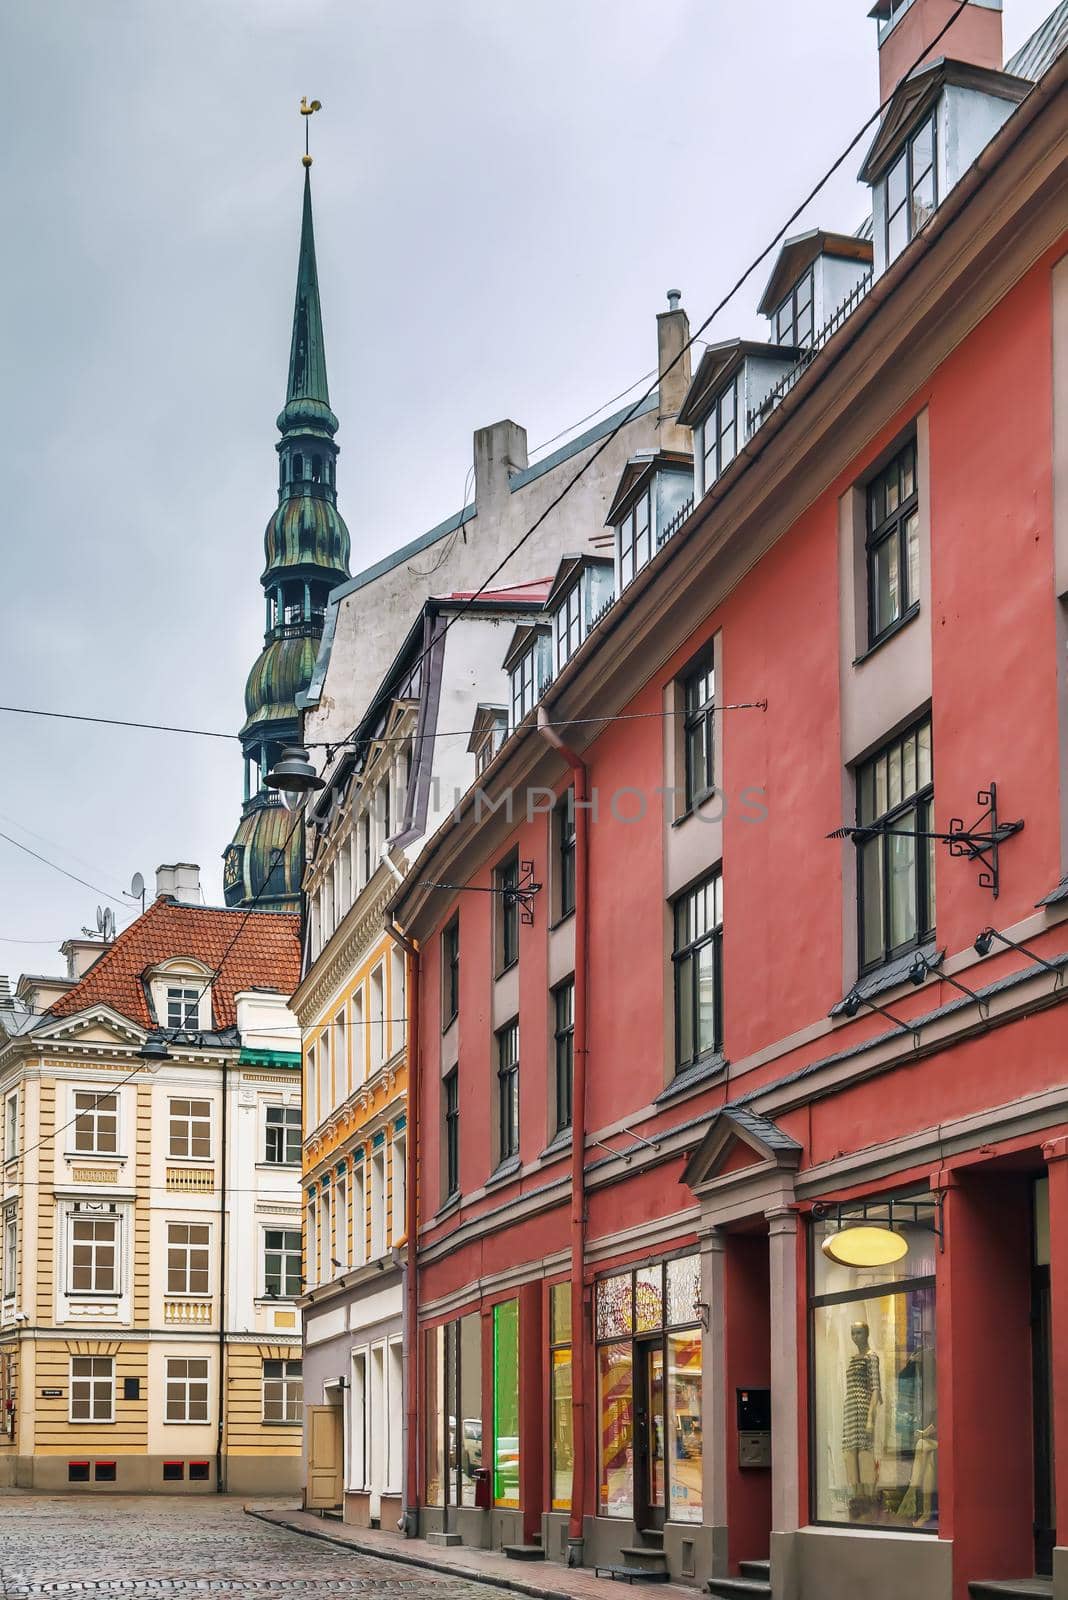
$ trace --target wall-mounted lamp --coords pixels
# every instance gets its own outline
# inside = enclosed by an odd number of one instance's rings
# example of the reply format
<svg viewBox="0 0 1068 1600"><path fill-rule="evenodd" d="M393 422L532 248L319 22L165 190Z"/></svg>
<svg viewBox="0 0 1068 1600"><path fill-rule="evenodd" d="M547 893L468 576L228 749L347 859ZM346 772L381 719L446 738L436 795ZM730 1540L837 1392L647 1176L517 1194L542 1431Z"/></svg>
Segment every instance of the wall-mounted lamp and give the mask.
<svg viewBox="0 0 1068 1600"><path fill-rule="evenodd" d="M946 982L971 999L977 1006L983 1019L987 1018L989 1001L982 998L973 990L964 985L946 971L932 968L925 955L920 951L909 968L907 975L910 982L917 986L921 984L930 976L935 976Z"/></svg>
<svg viewBox="0 0 1068 1600"><path fill-rule="evenodd" d="M909 1031L913 1036L914 1047L918 1047L920 1040L920 1030L915 1024L905 1021L874 1001L861 995L854 989L842 1003L842 1012L851 1019L857 1015L862 1006L878 1013L890 1021L900 1030Z"/></svg>
<svg viewBox="0 0 1068 1600"><path fill-rule="evenodd" d="M975 937L974 946L977 953L984 957L989 954L995 939L1005 946L1023 953L1039 965L1055 974L1059 983L1063 981L1064 968L1053 963L1039 955L1028 947L1011 939L992 927L986 927Z"/></svg>

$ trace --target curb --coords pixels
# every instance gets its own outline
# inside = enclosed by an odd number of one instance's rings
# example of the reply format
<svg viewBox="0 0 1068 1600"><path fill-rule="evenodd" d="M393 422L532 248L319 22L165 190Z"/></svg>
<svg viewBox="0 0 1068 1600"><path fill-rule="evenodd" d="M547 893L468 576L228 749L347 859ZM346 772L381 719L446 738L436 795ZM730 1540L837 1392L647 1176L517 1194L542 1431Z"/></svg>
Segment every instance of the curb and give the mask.
<svg viewBox="0 0 1068 1600"><path fill-rule="evenodd" d="M393 1561L469 1582L484 1584L510 1592L532 1597L536 1600L565 1600L562 1590L544 1588L534 1584L493 1574L484 1575L469 1568L431 1560L425 1557L398 1551L385 1554L379 1549L360 1544L350 1539L340 1539L326 1532L308 1528L288 1520L284 1516L256 1510L244 1505L245 1514L303 1536L323 1541L336 1547L379 1560Z"/></svg>

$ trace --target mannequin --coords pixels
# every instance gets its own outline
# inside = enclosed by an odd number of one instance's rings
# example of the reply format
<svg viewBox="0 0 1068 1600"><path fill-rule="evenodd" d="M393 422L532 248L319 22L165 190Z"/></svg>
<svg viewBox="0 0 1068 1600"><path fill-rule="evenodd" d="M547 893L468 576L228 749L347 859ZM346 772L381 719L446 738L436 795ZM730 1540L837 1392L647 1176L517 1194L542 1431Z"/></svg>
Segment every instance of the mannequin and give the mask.
<svg viewBox="0 0 1068 1600"><path fill-rule="evenodd" d="M861 1520L874 1511L877 1469L874 1451L874 1432L878 1409L882 1402L879 1357L870 1347L870 1331L867 1323L856 1322L851 1325L850 1334L856 1353L850 1357L846 1367L842 1442L846 1479L849 1490L849 1513L851 1520Z"/></svg>
<svg viewBox="0 0 1068 1600"><path fill-rule="evenodd" d="M918 1403L916 1408L913 1465L909 1484L896 1513L900 1519L910 1521L915 1528L927 1527L936 1517L937 1467L937 1448L935 1404L934 1350L928 1337L907 1359L898 1376L918 1387Z"/></svg>

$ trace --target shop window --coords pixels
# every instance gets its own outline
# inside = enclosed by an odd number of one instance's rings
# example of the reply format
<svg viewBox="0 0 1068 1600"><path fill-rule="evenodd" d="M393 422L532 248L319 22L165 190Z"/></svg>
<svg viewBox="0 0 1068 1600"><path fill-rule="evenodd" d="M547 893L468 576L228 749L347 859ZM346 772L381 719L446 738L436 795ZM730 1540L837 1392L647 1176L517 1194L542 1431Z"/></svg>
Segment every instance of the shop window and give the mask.
<svg viewBox="0 0 1068 1600"><path fill-rule="evenodd" d="M817 1522L934 1533L938 1532L938 1445L936 1403L935 1284L936 1235L931 1228L935 1204L929 1195L894 1202L893 1228L908 1243L905 1255L888 1266L852 1267L830 1260L819 1247L838 1230L838 1218L814 1223L812 1242L811 1352L814 1405L812 1436L812 1515ZM875 1227L890 1221L889 1212L868 1201L863 1221Z"/></svg>
<svg viewBox="0 0 1068 1600"><path fill-rule="evenodd" d="M511 1508L519 1507L519 1349L518 1300L514 1299L495 1305L493 1312L494 1431L493 1440L493 1496L495 1505Z"/></svg>
<svg viewBox="0 0 1068 1600"><path fill-rule="evenodd" d="M481 1317L477 1311L451 1323L429 1330L426 1335L426 1504L433 1506L475 1506L475 1475L483 1467Z"/></svg>
<svg viewBox="0 0 1068 1600"><path fill-rule="evenodd" d="M445 1484L446 1418L444 1388L445 1366L445 1327L440 1325L427 1331L425 1338L425 1416L427 1428L425 1446L425 1498L427 1506L440 1507L445 1504Z"/></svg>
<svg viewBox="0 0 1068 1600"><path fill-rule="evenodd" d="M553 1511L571 1510L574 1447L573 1430L572 1390L571 1284L567 1282L550 1287L550 1394L551 1502Z"/></svg>
<svg viewBox="0 0 1068 1600"><path fill-rule="evenodd" d="M599 1424L599 1515L625 1519L661 1517L674 1522L702 1522L702 1435L701 1424L702 1353L699 1256L692 1255L642 1267L601 1280L595 1288Z"/></svg>

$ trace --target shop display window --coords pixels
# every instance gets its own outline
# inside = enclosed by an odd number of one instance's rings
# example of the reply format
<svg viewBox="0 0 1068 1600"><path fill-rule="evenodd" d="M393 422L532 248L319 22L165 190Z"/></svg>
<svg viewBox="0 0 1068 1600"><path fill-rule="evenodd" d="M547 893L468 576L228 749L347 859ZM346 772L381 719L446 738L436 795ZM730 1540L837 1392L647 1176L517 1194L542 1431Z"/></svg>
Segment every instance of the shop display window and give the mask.
<svg viewBox="0 0 1068 1600"><path fill-rule="evenodd" d="M444 1354L445 1344L445 1328L441 1326L428 1330L425 1336L426 1454L426 1472L425 1501L428 1506L439 1507L444 1504L445 1458Z"/></svg>
<svg viewBox="0 0 1068 1600"><path fill-rule="evenodd" d="M899 1261L863 1268L828 1259L821 1246L839 1232L838 1218L813 1223L811 1316L813 1516L819 1522L933 1533L938 1531L938 1440L936 1406L935 1267L938 1239L933 1227L935 1204L929 1194L895 1202L893 1216L868 1202L864 1223L877 1226L890 1224L907 1246Z"/></svg>
<svg viewBox="0 0 1068 1600"><path fill-rule="evenodd" d="M475 1474L482 1465L482 1414L481 1319L477 1311L455 1321L429 1330L426 1335L426 1504L431 1507L475 1505Z"/></svg>
<svg viewBox="0 0 1068 1600"><path fill-rule="evenodd" d="M597 1282L595 1294L599 1420L599 1513L603 1516L638 1519L640 1526L658 1526L664 1521L701 1523L703 1507L702 1484L703 1455L701 1417L702 1351L699 1256L691 1255L617 1274Z"/></svg>
<svg viewBox="0 0 1068 1600"><path fill-rule="evenodd" d="M571 1509L573 1462L572 1364L570 1282L552 1286L550 1290L550 1396L551 1503L554 1511Z"/></svg>
<svg viewBox="0 0 1068 1600"><path fill-rule="evenodd" d="M493 1477L494 1504L515 1509L519 1507L519 1301L514 1299L495 1305L493 1312L494 1404L494 1444Z"/></svg>

